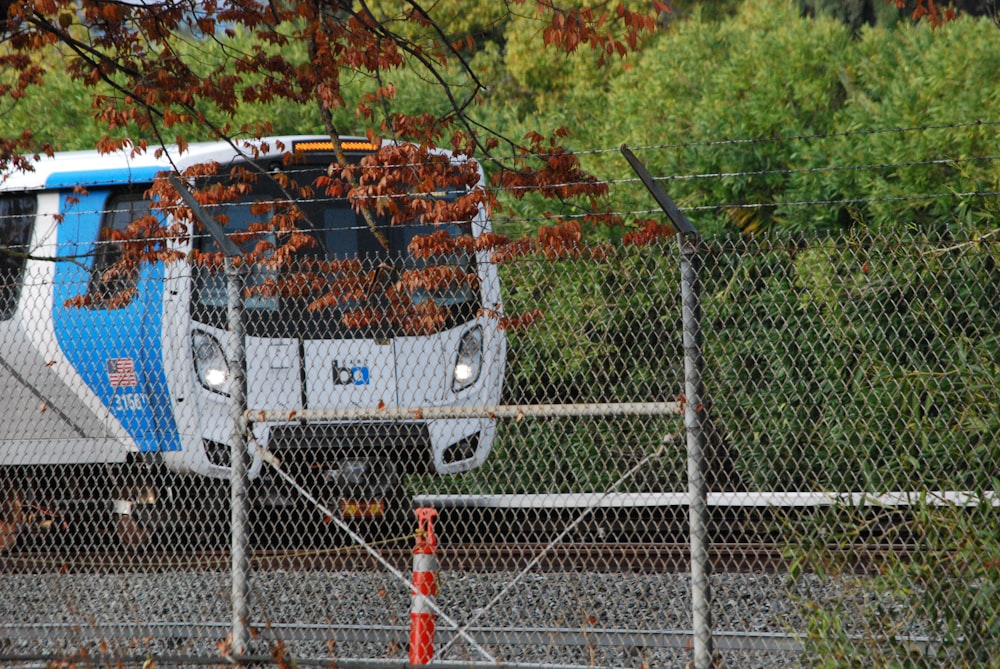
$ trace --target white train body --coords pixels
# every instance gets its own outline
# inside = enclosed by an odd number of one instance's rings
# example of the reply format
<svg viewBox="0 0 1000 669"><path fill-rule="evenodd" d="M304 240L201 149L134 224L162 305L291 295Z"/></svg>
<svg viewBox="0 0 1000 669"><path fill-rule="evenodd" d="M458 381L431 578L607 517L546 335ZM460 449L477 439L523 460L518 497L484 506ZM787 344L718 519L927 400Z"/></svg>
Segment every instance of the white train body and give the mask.
<svg viewBox="0 0 1000 669"><path fill-rule="evenodd" d="M228 144L192 144L185 153L162 158L76 151L38 160L33 172L13 174L0 185L0 244L6 247L0 267L0 476L9 478L22 468L156 461L175 474L220 478L229 477L230 403L224 380L211 376L226 364L218 359L228 347L222 274L200 280L198 269L183 261L144 265L138 272L135 296L123 306L68 306L66 301L94 289L104 231L149 210L141 198L158 173L212 161L225 166L242 160ZM246 333L248 405L251 410L366 409L397 407L484 406L499 403L505 356L505 337L492 314L500 308L499 279L486 256L463 258L479 277L473 294L450 298L454 314L443 328L431 335L347 330L337 326L334 317L292 317L276 302L248 299ZM489 419L413 420L401 422L258 423L253 426L251 477L261 473L260 444L307 469L336 469L338 457L362 458L376 450L402 468L445 474L475 469L488 457L495 427ZM313 204L322 220L341 221L325 241L346 246L329 251L341 259L360 252L365 243L344 220L356 221L344 200ZM454 234L480 235L490 228L486 211ZM397 252L405 254L406 241L422 227L393 226ZM174 248L185 255L205 242L191 235ZM277 153L257 157L257 163L281 160ZM286 147L307 138L281 138Z"/></svg>

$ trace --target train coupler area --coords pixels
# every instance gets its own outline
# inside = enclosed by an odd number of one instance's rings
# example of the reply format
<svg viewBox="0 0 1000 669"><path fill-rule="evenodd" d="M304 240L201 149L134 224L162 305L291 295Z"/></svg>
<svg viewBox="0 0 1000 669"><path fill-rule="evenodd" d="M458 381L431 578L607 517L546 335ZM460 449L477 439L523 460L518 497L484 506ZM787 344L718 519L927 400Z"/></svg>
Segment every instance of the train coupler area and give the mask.
<svg viewBox="0 0 1000 669"><path fill-rule="evenodd" d="M296 448L284 449L277 454L268 452L259 479L254 482L255 514L259 519L253 532L267 543L281 543L280 537L288 535L291 530L314 537L309 543L342 543L347 537L332 519L347 523L352 530L370 538L386 538L400 531L400 518L406 518L413 503L403 489L398 466L384 451L365 456L343 449Z"/></svg>

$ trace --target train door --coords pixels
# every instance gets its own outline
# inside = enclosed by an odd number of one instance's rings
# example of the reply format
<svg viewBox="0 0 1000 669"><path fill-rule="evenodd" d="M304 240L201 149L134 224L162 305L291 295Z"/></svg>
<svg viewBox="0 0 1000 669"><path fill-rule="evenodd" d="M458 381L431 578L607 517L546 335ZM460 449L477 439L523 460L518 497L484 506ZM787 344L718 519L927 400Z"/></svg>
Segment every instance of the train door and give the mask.
<svg viewBox="0 0 1000 669"><path fill-rule="evenodd" d="M57 263L54 282L53 318L59 347L72 366L130 436L129 448L146 454L178 450L180 445L170 406L167 378L163 364L163 264L148 264L134 270L110 271L122 252L113 235L150 211L149 201L142 198L141 192L119 192L96 190L86 194L62 194L60 210L64 219L59 225L59 254L65 261Z"/></svg>

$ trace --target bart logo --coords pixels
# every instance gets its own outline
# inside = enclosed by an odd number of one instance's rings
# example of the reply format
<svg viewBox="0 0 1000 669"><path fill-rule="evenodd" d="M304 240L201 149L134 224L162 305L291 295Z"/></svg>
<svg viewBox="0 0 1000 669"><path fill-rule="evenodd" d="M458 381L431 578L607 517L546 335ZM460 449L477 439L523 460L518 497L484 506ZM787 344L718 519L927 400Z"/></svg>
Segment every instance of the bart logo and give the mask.
<svg viewBox="0 0 1000 669"><path fill-rule="evenodd" d="M352 385L361 386L370 384L370 371L367 366L356 363L352 366L342 366L338 360L334 360L332 371L333 381L336 385Z"/></svg>

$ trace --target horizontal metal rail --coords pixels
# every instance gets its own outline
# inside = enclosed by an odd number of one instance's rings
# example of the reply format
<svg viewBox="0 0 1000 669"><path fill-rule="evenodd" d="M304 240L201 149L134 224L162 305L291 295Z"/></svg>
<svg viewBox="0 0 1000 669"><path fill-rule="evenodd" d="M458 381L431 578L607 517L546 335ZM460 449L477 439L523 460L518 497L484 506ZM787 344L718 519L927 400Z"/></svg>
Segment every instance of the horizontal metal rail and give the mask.
<svg viewBox="0 0 1000 669"><path fill-rule="evenodd" d="M707 506L719 508L801 508L834 506L876 508L902 508L920 505L943 507L975 507L983 504L995 507L1000 506L1000 495L993 491L942 491L869 493L861 492L764 492L710 492L707 496ZM689 493L580 493L541 494L421 494L414 497L414 505L441 508L554 509L599 508L687 507L691 501Z"/></svg>
<svg viewBox="0 0 1000 669"><path fill-rule="evenodd" d="M249 409L244 416L248 422L262 422L369 421L382 420L405 421L440 419L486 418L490 420L562 417L594 417L657 416L680 418L683 414L683 404L679 402L638 402L630 403L550 404L473 406L414 407L408 408L392 407L374 408L281 410Z"/></svg>
<svg viewBox="0 0 1000 669"><path fill-rule="evenodd" d="M63 666L69 663L76 669L104 669L109 666L147 666L152 659L159 666L176 666L203 665L215 667L221 666L278 667L279 663L273 655L245 655L240 657L159 655L152 657L145 655L107 655L89 653L85 655L67 657L54 654L0 656L0 661L23 669L49 669L53 666ZM339 658L295 658L293 666L286 663L279 666L318 667L325 669L334 666L338 669L414 669L407 659L367 659ZM541 664L506 662L442 661L436 660L429 666L435 669L593 669L593 665ZM620 669L631 669L630 665Z"/></svg>
<svg viewBox="0 0 1000 669"><path fill-rule="evenodd" d="M105 669L110 666L147 666L153 660L157 666L245 666L259 668L284 666L329 668L334 665L338 669L414 669L414 665L403 659L331 658L296 658L291 666L287 663L280 665L273 655L245 655L238 657L165 655L107 655L89 653L85 655L71 656L52 654L24 655L0 655L0 661L11 667L22 669L50 669L54 666L71 666L75 669ZM587 665L543 664L496 662L448 661L433 661L432 669L594 669Z"/></svg>
<svg viewBox="0 0 1000 669"><path fill-rule="evenodd" d="M467 631L481 643L493 645L592 647L618 647L652 649L688 649L693 632L685 630L654 630L589 628L581 629L538 627L532 628L471 627ZM7 639L51 640L56 632L75 639L92 638L106 640L159 639L200 639L219 640L227 635L231 626L224 622L120 624L48 623L0 625L0 637ZM265 628L254 630L255 638L268 641L301 642L365 642L384 643L407 640L409 633L408 626L270 624ZM721 650L798 652L803 649L800 641L794 633L718 632ZM454 634L454 630L438 629L436 635L437 642L449 642Z"/></svg>

